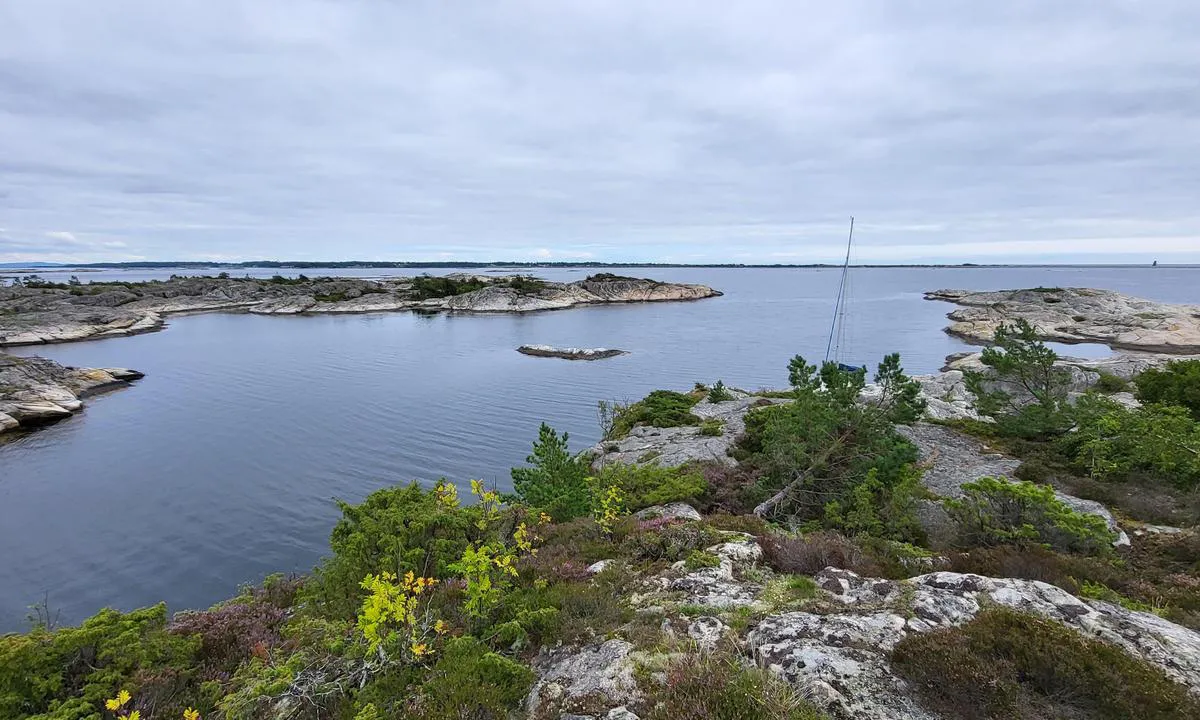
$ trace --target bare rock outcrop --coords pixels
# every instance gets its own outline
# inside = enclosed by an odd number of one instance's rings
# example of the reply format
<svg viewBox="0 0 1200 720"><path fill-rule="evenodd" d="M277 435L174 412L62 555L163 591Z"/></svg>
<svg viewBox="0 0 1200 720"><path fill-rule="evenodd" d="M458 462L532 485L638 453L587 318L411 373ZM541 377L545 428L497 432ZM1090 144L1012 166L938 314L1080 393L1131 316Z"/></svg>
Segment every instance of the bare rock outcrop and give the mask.
<svg viewBox="0 0 1200 720"><path fill-rule="evenodd" d="M1085 288L1039 288L1035 289L978 292L959 290L939 290L926 293L926 299L946 301L962 306L947 315L953 323L946 329L948 333L982 343L991 342L997 328L1020 319L1028 321L1044 339L1069 343L1098 342L1116 348L1173 354L1200 353L1200 306L1168 304L1129 296L1114 291Z"/></svg>
<svg viewBox="0 0 1200 720"><path fill-rule="evenodd" d="M695 461L713 461L732 466L737 463L729 456L729 451L745 429L745 415L755 406L781 403L788 401L766 399L734 391L735 399L714 403L704 400L694 406L691 412L700 422L715 421L708 426L719 428L716 435L705 434L699 425L664 428L645 426L635 427L622 439L602 441L590 449L594 467L598 468L611 463L634 464L656 464L667 468Z"/></svg>
<svg viewBox="0 0 1200 720"><path fill-rule="evenodd" d="M1109 642L1155 666L1200 695L1200 634L1149 613L1132 611L1106 602L1080 599L1053 585L1037 581L991 578L969 574L938 572L898 581L863 578L847 570L828 568L817 576L818 585L828 592L839 610L825 613L791 612L765 617L748 635L747 642L755 659L840 716L874 720L937 719L913 700L911 688L893 672L888 655L907 635L969 623L984 607L998 605L1054 620L1085 635Z"/></svg>
<svg viewBox="0 0 1200 720"><path fill-rule="evenodd" d="M50 423L67 417L83 408L82 398L89 395L126 386L131 382L144 376L139 372L123 368L87 369L65 367L47 359L35 357L19 357L0 352L0 433Z"/></svg>
<svg viewBox="0 0 1200 720"><path fill-rule="evenodd" d="M922 484L940 497L962 497L962 486L985 477L991 477L1013 481L1020 462L987 448L978 440L945 426L925 423L918 423L911 425L897 426L896 430L917 447L923 469ZM1114 516L1103 504L1055 491L1055 497L1076 511L1101 517L1112 532L1116 534L1115 547L1127 547L1130 543L1128 536L1119 526ZM949 520L940 516L937 509L927 508L921 519L931 534L941 535L946 531Z"/></svg>

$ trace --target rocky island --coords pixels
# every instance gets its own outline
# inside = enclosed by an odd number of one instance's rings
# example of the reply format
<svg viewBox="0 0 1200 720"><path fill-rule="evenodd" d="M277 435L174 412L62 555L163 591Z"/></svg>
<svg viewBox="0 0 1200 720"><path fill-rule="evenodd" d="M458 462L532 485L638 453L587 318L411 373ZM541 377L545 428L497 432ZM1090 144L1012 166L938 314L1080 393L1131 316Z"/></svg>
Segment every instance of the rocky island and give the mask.
<svg viewBox="0 0 1200 720"><path fill-rule="evenodd" d="M506 313L554 310L592 304L682 301L716 297L722 293L703 285L670 283L600 273L572 283L549 282L526 276L501 277L466 274L379 279L283 277L264 279L222 277L174 277L170 280L138 283L109 282L61 284L32 279L0 289L0 347L76 341L145 333L163 329L167 315L218 311L278 315L412 311L439 312Z"/></svg>
<svg viewBox="0 0 1200 720"><path fill-rule="evenodd" d="M1034 288L1034 289L976 292L961 290L939 290L925 293L926 299L950 302L964 307L947 314L953 322L945 331L976 343L988 343L999 326L1022 319L1030 323L1043 339L1068 343L1102 342L1114 348L1150 352L1173 353L1200 353L1200 306L1168 304L1129 296L1115 291L1087 288Z"/></svg>

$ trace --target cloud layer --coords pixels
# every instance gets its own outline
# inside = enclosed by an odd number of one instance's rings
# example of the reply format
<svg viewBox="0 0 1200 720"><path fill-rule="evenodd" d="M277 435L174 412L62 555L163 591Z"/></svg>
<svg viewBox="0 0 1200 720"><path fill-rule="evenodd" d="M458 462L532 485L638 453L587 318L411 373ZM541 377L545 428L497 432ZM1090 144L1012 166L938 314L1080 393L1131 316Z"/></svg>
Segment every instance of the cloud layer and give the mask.
<svg viewBox="0 0 1200 720"><path fill-rule="evenodd" d="M1200 262L1200 6L1190 0L969 3L947 0L851 0L835 3L669 0L648 3L559 0L455 3L390 0L15 0L0 5L0 261L163 259L564 259L768 262L835 261L849 214L858 217L856 260L885 262L1124 261Z"/></svg>

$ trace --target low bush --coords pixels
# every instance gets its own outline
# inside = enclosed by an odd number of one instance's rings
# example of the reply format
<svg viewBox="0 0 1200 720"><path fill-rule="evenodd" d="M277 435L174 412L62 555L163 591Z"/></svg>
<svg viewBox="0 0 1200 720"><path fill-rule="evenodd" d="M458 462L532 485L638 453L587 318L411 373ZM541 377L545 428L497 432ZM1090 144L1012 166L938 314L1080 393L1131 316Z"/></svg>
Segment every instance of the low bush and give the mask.
<svg viewBox="0 0 1200 720"><path fill-rule="evenodd" d="M882 568L861 546L837 532L820 531L798 536L771 534L760 537L759 541L764 551L764 558L767 565L778 572L793 574L814 575L827 567L850 570L864 576L878 576L882 574Z"/></svg>
<svg viewBox="0 0 1200 720"><path fill-rule="evenodd" d="M1054 621L1002 608L985 610L964 626L910 635L895 646L891 659L895 667L915 688L932 709L951 717L983 720L993 718L1038 719L1050 717L1093 718L1100 720L1178 720L1200 717L1200 702L1156 667L1135 658L1119 648L1088 637Z"/></svg>
<svg viewBox="0 0 1200 720"><path fill-rule="evenodd" d="M708 402L713 403L726 402L734 399L733 395L725 386L722 380L717 380L715 384L708 390L707 395Z"/></svg>
<svg viewBox="0 0 1200 720"><path fill-rule="evenodd" d="M671 519L663 518L653 520L635 521L621 542L620 549L621 554L634 560L674 562L687 559L693 553L721 542L721 535L699 523L691 522L681 522Z"/></svg>
<svg viewBox="0 0 1200 720"><path fill-rule="evenodd" d="M255 653L262 654L282 644L282 630L301 583L301 579L273 576L257 587L246 588L236 598L207 610L182 612L175 615L168 626L169 632L182 636L196 636L201 640L197 658L214 672L233 673L239 664L247 660Z"/></svg>
<svg viewBox="0 0 1200 720"><path fill-rule="evenodd" d="M722 435L724 430L724 423L721 419L705 419L700 426L700 434L705 436L718 437Z"/></svg>
<svg viewBox="0 0 1200 720"><path fill-rule="evenodd" d="M38 626L25 635L0 635L0 717L19 720L33 716L50 720L76 720L98 718L105 701L122 688L134 693L136 700L127 709L137 709L144 716L178 717L188 705L211 711L216 698L202 688L198 660L201 638L168 633L165 603L125 613L106 608L77 626L54 630ZM169 692L143 692L151 687L160 688L169 685Z"/></svg>
<svg viewBox="0 0 1200 720"><path fill-rule="evenodd" d="M702 419L691 413L691 408L700 400L701 394L687 394L665 390L655 390L641 400L626 406L618 406L611 422L611 428L605 439L618 439L626 436L635 425L647 425L660 428L699 425Z"/></svg>
<svg viewBox="0 0 1200 720"><path fill-rule="evenodd" d="M662 680L650 674L644 674L638 683L645 699L634 708L644 720L819 720L825 717L785 681L766 670L748 666L734 653L719 652L712 654L689 655L674 661L667 667Z"/></svg>
<svg viewBox="0 0 1200 720"><path fill-rule="evenodd" d="M704 476L697 470L687 467L662 467L654 464L632 465L610 463L602 468L591 481L593 497L614 486L619 488L624 498L626 510L635 511L651 506L677 502L695 503L709 489Z"/></svg>
<svg viewBox="0 0 1200 720"><path fill-rule="evenodd" d="M966 547L1008 544L1038 543L1062 550L1089 553L1098 553L1107 551L1116 537L1101 517L1075 511L1055 496L1053 488L1026 482L1010 482L1003 479L985 477L962 486L963 498L944 500L943 505L959 525L960 541Z"/></svg>
<svg viewBox="0 0 1200 720"><path fill-rule="evenodd" d="M1193 420L1200 422L1200 360L1173 360L1161 369L1149 369L1135 377L1138 399L1145 403L1178 406L1187 409Z"/></svg>
<svg viewBox="0 0 1200 720"><path fill-rule="evenodd" d="M1129 390L1131 384L1127 380L1116 375L1109 373L1101 372L1099 377L1095 385L1095 389L1099 392L1109 394L1123 392Z"/></svg>
<svg viewBox="0 0 1200 720"><path fill-rule="evenodd" d="M471 637L458 637L448 642L441 656L431 669L424 681L408 703L404 717L414 720L441 720L445 718L470 718L474 720L505 720L526 695L534 680L534 672L524 665L488 649L486 645ZM395 717L388 713L382 717Z"/></svg>
<svg viewBox="0 0 1200 720"><path fill-rule="evenodd" d="M720 512L736 515L745 515L751 513L756 505L768 496L760 483L761 471L744 464L735 466L716 461L706 461L691 465L705 478L707 490L699 502L698 509L705 513Z"/></svg>
<svg viewBox="0 0 1200 720"><path fill-rule="evenodd" d="M443 577L450 565L460 559L464 551L478 536L476 524L480 511L478 506L459 507L442 504L436 493L423 490L418 484L413 484L382 489L371 494L359 505L339 502L343 514L331 533L330 544L333 554L321 563L301 592L305 601L315 606L325 617L352 618L357 612L362 594L359 584L365 577L385 572L401 575L410 571L427 577Z"/></svg>
<svg viewBox="0 0 1200 720"><path fill-rule="evenodd" d="M472 279L459 279L442 276L433 276L427 274L412 278L412 286L411 293L415 299L423 300L446 297L463 294L484 288L490 283L484 281Z"/></svg>

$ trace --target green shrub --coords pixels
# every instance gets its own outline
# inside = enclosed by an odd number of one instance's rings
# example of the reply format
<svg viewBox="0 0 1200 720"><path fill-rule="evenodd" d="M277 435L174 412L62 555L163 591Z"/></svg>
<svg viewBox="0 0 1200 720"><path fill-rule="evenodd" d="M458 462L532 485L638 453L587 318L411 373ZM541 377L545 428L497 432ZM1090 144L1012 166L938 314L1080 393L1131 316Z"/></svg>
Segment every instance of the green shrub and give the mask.
<svg viewBox="0 0 1200 720"><path fill-rule="evenodd" d="M51 630L38 626L25 635L0 635L0 717L16 720L34 716L48 720L99 720L105 701L123 688L135 695L135 705L145 716L158 709L174 718L189 704L209 711L215 699L200 692L197 655L201 640L167 633L166 606L162 604L125 613L106 608L77 626ZM169 692L158 693L164 681L170 684Z"/></svg>
<svg viewBox="0 0 1200 720"><path fill-rule="evenodd" d="M700 418L691 413L691 409L699 400L699 396L664 390L654 390L646 398L627 406L617 407L615 415L612 419L612 427L605 439L618 439L626 436L635 425L647 425L661 428L697 425L701 422Z"/></svg>
<svg viewBox="0 0 1200 720"><path fill-rule="evenodd" d="M728 390L725 386L722 380L717 380L715 384L708 390L707 397L708 402L713 403L723 402L733 400L734 396Z"/></svg>
<svg viewBox="0 0 1200 720"><path fill-rule="evenodd" d="M587 479L589 471L586 458L571 456L568 447L569 433L563 433L560 437L555 430L544 423L540 426L538 439L533 446L533 452L526 460L530 467L511 469L515 495L521 502L547 513L557 522L585 516L591 512L591 493Z"/></svg>
<svg viewBox="0 0 1200 720"><path fill-rule="evenodd" d="M695 571L708 568L720 567L720 558L712 553L699 550L693 550L688 556L685 561L685 568L690 571Z"/></svg>
<svg viewBox="0 0 1200 720"><path fill-rule="evenodd" d="M950 717L970 719L1007 718L1034 720L1047 717L1094 718L1101 720L1183 720L1200 716L1200 702L1157 668L1115 647L1049 620L1003 608L985 610L964 626L910 635L895 646L891 661L931 708Z"/></svg>
<svg viewBox="0 0 1200 720"><path fill-rule="evenodd" d="M416 299L423 300L453 296L475 291L485 287L490 283L480 280L471 279L466 280L440 276L431 276L427 274L412 278L412 294Z"/></svg>
<svg viewBox="0 0 1200 720"><path fill-rule="evenodd" d="M372 493L359 506L338 501L343 514L331 533L330 544L333 554L324 560L300 594L329 617L355 618L360 603L361 591L358 584L368 575L386 571L401 575L409 571L428 577L444 577L447 567L460 559L464 550L475 539L478 510L475 506L452 508L439 502L437 495L413 484L382 489Z"/></svg>
<svg viewBox="0 0 1200 720"><path fill-rule="evenodd" d="M847 507L862 509L864 504L878 502L879 531L903 540L920 541L911 531L917 526L904 514L910 503L904 497L911 488L911 465L917 461L917 449L898 435L887 415L852 402L844 403L838 396L810 389L799 391L793 403L760 408L746 415L746 430L736 449L736 457L762 473L759 482L764 494L780 499L772 514L785 513L794 520L819 520L835 527L844 521Z"/></svg>
<svg viewBox="0 0 1200 720"><path fill-rule="evenodd" d="M443 652L410 702L409 712L404 716L416 720L441 720L445 718L471 718L477 720L505 720L528 692L534 680L534 672L524 665L491 651L481 642L470 636L455 638L447 642Z"/></svg>
<svg viewBox="0 0 1200 720"><path fill-rule="evenodd" d="M1068 371L1055 366L1058 355L1038 339L1036 331L1027 321L1021 319L1010 325L1002 325L996 330L992 346L982 350L981 362L992 371L992 376L979 371L964 372L965 385L976 397L976 407L982 413L993 417L1004 433L1021 437L1037 437L1060 434L1070 427L1066 401L1070 377Z"/></svg>
<svg viewBox="0 0 1200 720"><path fill-rule="evenodd" d="M622 540L620 550L624 556L637 560L673 562L689 558L693 552L715 545L722 540L720 534L698 523L683 523L661 519L634 522L633 527Z"/></svg>
<svg viewBox="0 0 1200 720"><path fill-rule="evenodd" d="M634 709L646 720L819 720L825 717L785 681L766 670L747 666L735 654L722 652L711 654L690 654L674 661L668 666L662 681L647 673L638 681L645 699Z"/></svg>
<svg viewBox="0 0 1200 720"><path fill-rule="evenodd" d="M968 547L1006 544L1038 543L1062 550L1089 553L1105 552L1116 538L1102 517L1077 512L1056 497L1052 487L1025 482L1009 482L1003 479L985 477L962 486L964 497L956 499L942 501L949 514L958 522L961 542Z"/></svg>
<svg viewBox="0 0 1200 720"><path fill-rule="evenodd" d="M536 295L546 288L546 282L532 276L513 276L502 283L504 285L515 290L520 294L525 295Z"/></svg>
<svg viewBox="0 0 1200 720"><path fill-rule="evenodd" d="M1095 389L1100 392L1108 394L1123 392L1129 390L1129 382L1123 378L1110 373L1101 372L1100 376L1095 385Z"/></svg>
<svg viewBox="0 0 1200 720"><path fill-rule="evenodd" d="M709 488L702 474L688 467L663 467L651 464L641 465L629 465L618 463L611 463L602 467L592 483L594 495L616 485L622 491L627 509L632 512L646 507L674 502L695 503Z"/></svg>
<svg viewBox="0 0 1200 720"><path fill-rule="evenodd" d="M1200 360L1173 360L1161 369L1150 369L1136 376L1137 396L1142 402L1178 406L1187 409L1193 420L1200 422Z"/></svg>
<svg viewBox="0 0 1200 720"><path fill-rule="evenodd" d="M1164 405L1148 405L1132 410L1101 396L1088 395L1078 401L1075 412L1078 431L1062 439L1062 445L1073 458L1077 467L1098 478L1126 479L1137 473L1149 473L1181 489L1190 490L1200 485L1200 423L1193 421L1186 408Z"/></svg>
<svg viewBox="0 0 1200 720"><path fill-rule="evenodd" d="M719 419L713 418L702 421L700 428L700 434L705 436L718 437L722 435L724 431L724 422Z"/></svg>

